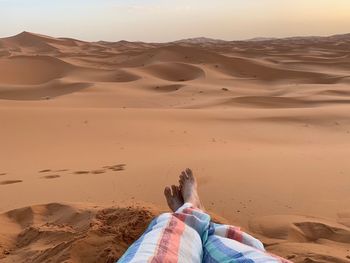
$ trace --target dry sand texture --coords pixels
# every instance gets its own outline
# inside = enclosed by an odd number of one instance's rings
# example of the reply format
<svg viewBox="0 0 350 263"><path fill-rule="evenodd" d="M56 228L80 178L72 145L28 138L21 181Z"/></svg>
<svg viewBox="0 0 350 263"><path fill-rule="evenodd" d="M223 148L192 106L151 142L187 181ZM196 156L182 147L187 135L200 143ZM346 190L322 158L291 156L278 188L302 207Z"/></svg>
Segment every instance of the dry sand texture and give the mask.
<svg viewBox="0 0 350 263"><path fill-rule="evenodd" d="M152 217L166 207L161 193L165 185L177 182L177 175L184 167L191 167L199 177L200 193L207 209L246 229L263 240L268 250L297 262L350 262L350 52L350 34L323 38L292 38L280 40L231 42L187 40L163 44L120 41L115 43L103 42L90 43L72 39L50 37L24 32L16 36L0 39L0 177L0 262L46 262L50 260L72 262L109 262L120 256L129 243L138 236ZM151 209L144 202L157 206ZM132 204L129 209L122 200Z"/></svg>

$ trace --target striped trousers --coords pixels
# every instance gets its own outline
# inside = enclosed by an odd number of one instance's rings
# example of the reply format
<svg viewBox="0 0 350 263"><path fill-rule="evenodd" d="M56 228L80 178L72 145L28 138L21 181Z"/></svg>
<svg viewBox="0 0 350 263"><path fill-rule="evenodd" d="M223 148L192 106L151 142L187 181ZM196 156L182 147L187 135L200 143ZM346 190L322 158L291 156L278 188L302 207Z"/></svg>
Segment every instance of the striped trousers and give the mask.
<svg viewBox="0 0 350 263"><path fill-rule="evenodd" d="M165 263L169 262L190 263L204 262L213 263L219 262L230 263L260 263L264 262L279 263L289 263L291 262L266 252L262 243L250 235L242 231L237 227L233 226L218 224L211 222L210 216L197 208L193 208L190 203L186 203L174 213L163 213L152 221L143 235L133 244L129 248L122 257L118 261L118 263L137 263L135 262Z"/></svg>

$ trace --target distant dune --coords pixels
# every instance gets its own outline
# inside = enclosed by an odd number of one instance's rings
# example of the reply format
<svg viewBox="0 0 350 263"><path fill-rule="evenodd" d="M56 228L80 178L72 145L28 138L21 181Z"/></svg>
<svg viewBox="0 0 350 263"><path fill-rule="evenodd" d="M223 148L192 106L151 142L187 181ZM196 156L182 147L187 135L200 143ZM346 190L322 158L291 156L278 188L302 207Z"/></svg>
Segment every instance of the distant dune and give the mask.
<svg viewBox="0 0 350 263"><path fill-rule="evenodd" d="M133 86L142 81L146 83L149 77L156 77L152 81L161 86L163 81L177 82L190 81L192 86L201 85L201 82L222 84L230 81L244 85L251 82L263 86L292 83L296 85L305 84L349 84L349 56L348 51L350 35L340 35L328 37L302 37L282 39L267 39L242 42L226 41L204 38L196 38L161 44L122 41L114 43L100 41L96 43L92 43L66 38L56 38L25 32L16 36L0 39L0 68L3 73L0 78L0 97L10 99L8 90L19 88L15 86L12 89L9 85L39 85L55 80L69 84L78 82L80 86L93 87L96 83L111 82L137 82ZM298 99L301 95L294 90L283 94L282 98L286 96ZM322 100L337 103L336 93L331 98ZM235 99L249 95L243 93L233 94ZM317 93L327 96L320 87ZM47 95L42 96L24 96L39 99ZM26 93L32 91L38 90L31 86ZM186 96L186 89L182 89L182 93ZM310 52L309 44L314 48ZM66 92L57 92L57 94L66 94ZM221 96L218 88L217 96ZM343 99L339 98L340 104ZM291 48L288 43L293 44ZM198 104L202 103L197 99Z"/></svg>
<svg viewBox="0 0 350 263"><path fill-rule="evenodd" d="M227 41L202 37L181 40L169 43L119 42L89 42L66 38L55 38L23 31L14 37L0 38L0 262L114 262L142 232L153 217L166 209L162 193L165 185L177 183L180 170L190 166L198 176L200 194L207 210L219 220L238 225L262 240L269 251L300 263L350 262L350 187L350 52L350 34L325 37L257 38L244 41Z"/></svg>

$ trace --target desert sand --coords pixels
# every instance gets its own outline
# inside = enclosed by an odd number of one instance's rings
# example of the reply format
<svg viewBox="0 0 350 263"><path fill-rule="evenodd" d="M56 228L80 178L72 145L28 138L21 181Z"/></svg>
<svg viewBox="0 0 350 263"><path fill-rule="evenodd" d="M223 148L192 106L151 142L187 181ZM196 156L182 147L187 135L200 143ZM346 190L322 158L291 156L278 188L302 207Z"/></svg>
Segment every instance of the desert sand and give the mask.
<svg viewBox="0 0 350 263"><path fill-rule="evenodd" d="M114 262L142 232L153 217L167 209L163 194L164 186L177 183L179 171L189 166L198 177L200 195L207 210L222 221L240 226L263 241L268 251L297 262L350 262L350 34L327 37L302 37L229 42L202 38L182 40L170 43L116 42L88 42L65 38L55 38L26 32L0 40L0 262Z"/></svg>

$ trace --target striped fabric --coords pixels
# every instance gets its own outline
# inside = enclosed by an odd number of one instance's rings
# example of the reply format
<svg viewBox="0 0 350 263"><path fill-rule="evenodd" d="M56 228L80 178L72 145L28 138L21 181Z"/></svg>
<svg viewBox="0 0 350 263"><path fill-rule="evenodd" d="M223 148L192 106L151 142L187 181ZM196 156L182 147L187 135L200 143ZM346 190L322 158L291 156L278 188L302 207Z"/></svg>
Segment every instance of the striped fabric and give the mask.
<svg viewBox="0 0 350 263"><path fill-rule="evenodd" d="M264 248L263 244L258 240L246 233L242 231L237 227L212 223L209 215L198 209L192 207L191 203L186 203L174 213L165 213L153 220L145 232L126 252L123 257L119 259L118 263L134 263L138 262L163 263L172 262L187 263L206 262L215 263L219 262L230 263L260 263L264 262L279 263L291 263L289 261L267 253Z"/></svg>

